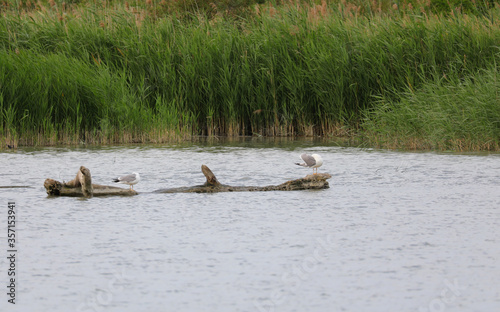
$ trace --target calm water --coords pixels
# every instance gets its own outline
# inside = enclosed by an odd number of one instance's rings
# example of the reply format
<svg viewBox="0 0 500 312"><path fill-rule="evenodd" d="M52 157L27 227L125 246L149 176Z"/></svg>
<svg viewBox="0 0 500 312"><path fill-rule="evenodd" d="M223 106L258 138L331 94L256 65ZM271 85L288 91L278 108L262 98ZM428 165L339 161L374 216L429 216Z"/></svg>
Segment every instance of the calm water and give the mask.
<svg viewBox="0 0 500 312"><path fill-rule="evenodd" d="M7 151L0 153L0 185L25 185L33 188L0 190L0 286L0 311L7 311L379 311L500 311L500 154L468 154L408 153L319 145L310 142L278 143L241 142L235 144L113 147L86 149L65 148ZM312 171L293 164L302 152L317 152L323 156L324 163L319 172L331 172L330 189L317 191L200 194L154 194L155 189L203 184L204 180L199 166L206 163L224 185L270 185L305 176ZM83 199L47 197L43 186L45 178L70 181L81 164L91 169L94 183L109 184L115 176L136 171L141 173L142 181L135 186L139 196ZM7 201L15 201L17 206L17 294L15 307L7 303Z"/></svg>

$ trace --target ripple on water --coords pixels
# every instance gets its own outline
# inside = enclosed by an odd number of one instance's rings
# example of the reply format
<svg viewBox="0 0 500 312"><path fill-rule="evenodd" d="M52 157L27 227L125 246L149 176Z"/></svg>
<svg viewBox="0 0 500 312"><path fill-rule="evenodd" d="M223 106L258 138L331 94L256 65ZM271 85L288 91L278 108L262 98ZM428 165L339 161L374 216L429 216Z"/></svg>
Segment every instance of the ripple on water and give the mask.
<svg viewBox="0 0 500 312"><path fill-rule="evenodd" d="M279 147L245 144L206 146L202 145L123 147L84 149L57 148L3 153L0 168L1 185L29 185L29 189L0 189L1 201L15 200L18 207L20 266L19 292L24 309L45 311L128 311L168 309L178 311L385 311L395 306L406 311L426 309L455 284L457 293L444 304L447 311L468 311L478 307L487 312L500 309L498 278L499 192L500 155L468 155L394 152L304 144L283 144ZM331 189L317 191L205 194L153 194L154 189L202 184L201 163L209 166L222 183L238 185L271 185L309 174L310 170L293 165L302 151L320 153L325 161L320 171L332 173ZM46 198L42 184L47 177L70 181L81 164L91 169L95 183L108 184L117 175L137 171L144 179L134 187L140 196L121 198Z"/></svg>

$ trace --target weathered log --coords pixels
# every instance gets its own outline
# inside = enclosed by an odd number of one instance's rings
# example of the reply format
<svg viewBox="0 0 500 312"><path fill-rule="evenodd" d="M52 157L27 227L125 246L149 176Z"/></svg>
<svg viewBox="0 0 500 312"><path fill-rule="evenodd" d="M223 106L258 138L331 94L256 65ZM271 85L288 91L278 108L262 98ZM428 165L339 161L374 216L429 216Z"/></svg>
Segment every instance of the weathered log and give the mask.
<svg viewBox="0 0 500 312"><path fill-rule="evenodd" d="M74 188L81 187L81 181L82 171L81 173L82 167L84 168L86 167L81 166L77 172L76 177L72 180L68 182L63 182L64 186L71 188Z"/></svg>
<svg viewBox="0 0 500 312"><path fill-rule="evenodd" d="M260 186L234 186L224 185L219 182L211 170L207 166L202 165L201 169L207 181L202 185L187 187L182 187L156 190L155 193L205 193L228 192L259 191L286 191L303 190L324 189L329 188L329 184L326 180L332 177L330 174L324 173L308 175L304 178L288 181L278 185ZM88 197L118 195L127 196L139 194L135 190L103 185L92 184L90 170L83 166L81 166L75 178L67 183L61 182L51 179L45 179L44 186L48 195L63 196Z"/></svg>
<svg viewBox="0 0 500 312"><path fill-rule="evenodd" d="M15 188L34 188L31 186L0 186L0 189Z"/></svg>
<svg viewBox="0 0 500 312"><path fill-rule="evenodd" d="M213 173L206 165L202 165L202 173L205 175L206 179L204 186L209 186L216 187L221 185Z"/></svg>
<svg viewBox="0 0 500 312"><path fill-rule="evenodd" d="M85 197L100 196L120 195L124 196L137 195L138 193L133 190L110 186L92 184L92 180L89 168L81 166L75 178L68 182L64 183L51 179L45 179L44 186L48 195L61 196Z"/></svg>
<svg viewBox="0 0 500 312"><path fill-rule="evenodd" d="M78 176L80 180L81 190L84 196L87 197L92 197L93 195L93 190L91 174L89 169L83 166L81 166L79 171L80 175Z"/></svg>
<svg viewBox="0 0 500 312"><path fill-rule="evenodd" d="M205 176L207 181L202 185L187 187L182 187L156 190L155 193L205 193L228 192L259 191L288 191L314 189L324 189L329 188L329 184L326 180L332 177L331 175L326 173L321 173L312 175L308 175L304 178L288 181L278 185L262 186L264 187L254 186L232 186L220 184L210 169L206 166L202 164L202 171Z"/></svg>

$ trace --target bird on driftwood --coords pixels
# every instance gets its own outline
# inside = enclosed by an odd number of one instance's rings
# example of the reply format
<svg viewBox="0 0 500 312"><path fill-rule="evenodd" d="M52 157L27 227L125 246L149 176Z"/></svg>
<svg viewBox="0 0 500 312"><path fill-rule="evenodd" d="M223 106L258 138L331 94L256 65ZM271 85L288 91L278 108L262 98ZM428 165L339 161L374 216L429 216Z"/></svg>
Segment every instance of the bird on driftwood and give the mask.
<svg viewBox="0 0 500 312"><path fill-rule="evenodd" d="M113 182L125 184L129 185L131 190L133 190L132 184L133 185L137 184L140 180L140 176L139 173L134 172L134 173L122 176L117 178L113 180Z"/></svg>
<svg viewBox="0 0 500 312"><path fill-rule="evenodd" d="M318 168L318 167L322 166L323 162L322 158L320 155L316 154L309 155L305 153L300 156L304 162L305 163L296 163L294 164L306 167L313 168L313 175L317 174Z"/></svg>

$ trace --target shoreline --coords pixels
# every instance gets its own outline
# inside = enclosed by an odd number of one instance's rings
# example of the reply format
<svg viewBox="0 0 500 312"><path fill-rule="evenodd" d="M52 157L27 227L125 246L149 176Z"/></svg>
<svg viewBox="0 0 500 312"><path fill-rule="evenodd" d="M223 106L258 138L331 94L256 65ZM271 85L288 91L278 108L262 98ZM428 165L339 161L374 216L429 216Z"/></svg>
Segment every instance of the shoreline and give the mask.
<svg viewBox="0 0 500 312"><path fill-rule="evenodd" d="M165 11L158 17L158 7L152 2L138 8L119 0L108 6L106 2L83 2L66 6L29 2L19 6L3 6L0 33L9 34L0 38L0 149L19 146L84 145L138 143L161 143L189 141L199 135L217 138L242 136L299 138L304 137L342 138L360 145L394 149L417 150L500 151L500 98L497 91L500 87L498 41L500 37L500 5L470 11L434 12L432 7L424 3L418 8L385 7L379 11L359 11L355 4L323 0L321 5L300 1L293 5L268 3L247 7L246 17L218 14L207 16L201 12Z"/></svg>
<svg viewBox="0 0 500 312"><path fill-rule="evenodd" d="M424 138L402 140L395 137L387 139L385 142L376 142L367 138L365 133L348 136L245 136L220 136L186 135L172 139L164 140L141 140L136 138L131 140L126 140L122 139L117 141L93 139L91 143L82 141L64 142L52 142L44 144L19 144L19 141L6 143L5 139L0 139L0 151L4 152L11 149L26 148L45 148L50 147L73 148L78 148L82 147L89 148L124 146L134 146L167 145L171 144L175 145L192 144L234 144L243 143L268 144L288 142L306 142L315 143L320 146L323 144L333 144L344 147L366 148L383 149L393 151L421 151L448 152L463 153L500 152L500 145L495 142L474 143L463 140L453 140L447 145L435 145Z"/></svg>

